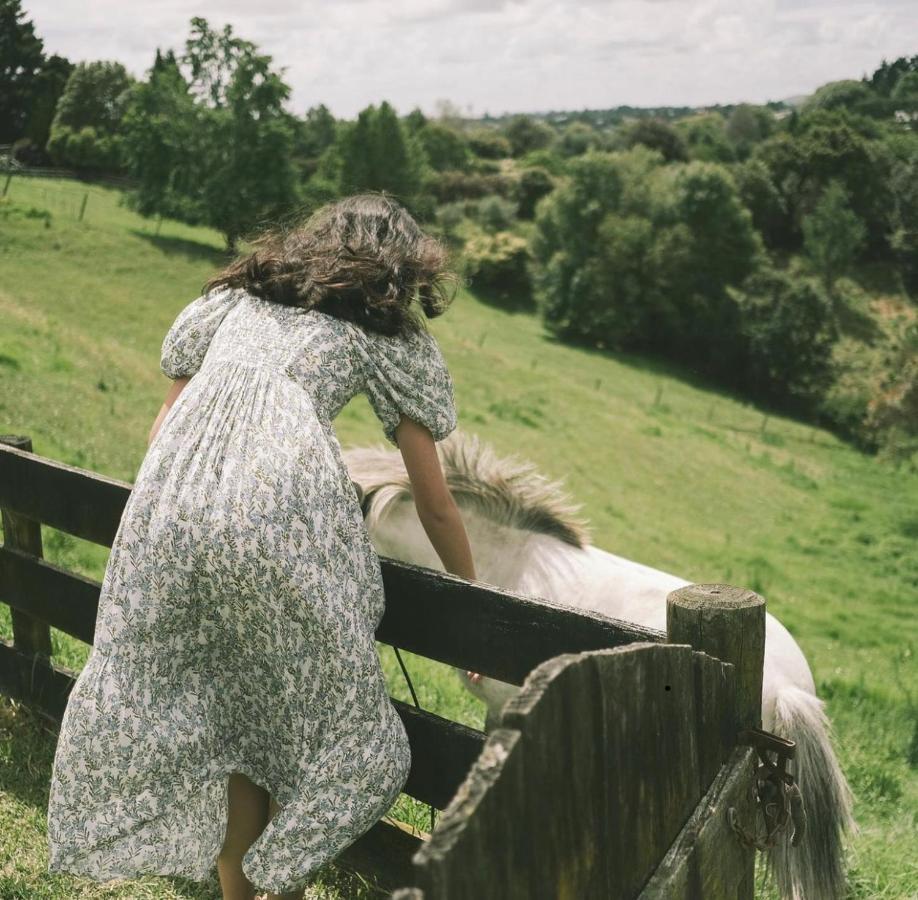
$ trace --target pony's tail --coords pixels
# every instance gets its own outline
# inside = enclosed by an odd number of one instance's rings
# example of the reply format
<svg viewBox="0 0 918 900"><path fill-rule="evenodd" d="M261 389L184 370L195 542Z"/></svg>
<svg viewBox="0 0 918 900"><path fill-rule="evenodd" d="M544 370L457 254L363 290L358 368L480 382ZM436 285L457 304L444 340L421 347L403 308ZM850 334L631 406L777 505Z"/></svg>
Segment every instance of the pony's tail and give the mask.
<svg viewBox="0 0 918 900"><path fill-rule="evenodd" d="M797 847L791 846L790 827L781 833L777 843L766 855L766 878L774 877L783 900L840 900L846 896L846 876L844 838L846 833L857 834L858 827L852 816L853 796L833 750L831 726L824 710L824 702L811 693L789 684L779 690L776 699L773 730L775 734L796 741L796 758L787 766L800 787L806 819L803 839Z"/></svg>

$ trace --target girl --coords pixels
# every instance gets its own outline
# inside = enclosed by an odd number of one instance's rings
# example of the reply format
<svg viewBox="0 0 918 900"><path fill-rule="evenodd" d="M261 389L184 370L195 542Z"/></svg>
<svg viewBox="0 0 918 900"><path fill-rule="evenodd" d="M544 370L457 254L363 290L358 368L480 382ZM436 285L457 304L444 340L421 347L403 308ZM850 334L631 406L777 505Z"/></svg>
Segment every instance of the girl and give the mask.
<svg viewBox="0 0 918 900"><path fill-rule="evenodd" d="M447 308L445 252L392 198L370 192L329 204L296 226L267 231L254 241L254 250L214 276L175 320L162 343L161 370L174 381L150 433L150 443L119 526L104 577L92 651L71 693L55 755L48 809L49 871L78 873L99 880L174 873L203 882L216 864L225 900L252 900L256 886L273 898L299 898L311 874L363 834L387 812L408 779L410 750L404 726L387 692L373 638L386 604L379 565L331 423L353 394L365 391L387 438L403 456L420 518L447 572L476 579L466 531L443 475L435 448L458 424L452 382L438 345L423 323Z"/></svg>

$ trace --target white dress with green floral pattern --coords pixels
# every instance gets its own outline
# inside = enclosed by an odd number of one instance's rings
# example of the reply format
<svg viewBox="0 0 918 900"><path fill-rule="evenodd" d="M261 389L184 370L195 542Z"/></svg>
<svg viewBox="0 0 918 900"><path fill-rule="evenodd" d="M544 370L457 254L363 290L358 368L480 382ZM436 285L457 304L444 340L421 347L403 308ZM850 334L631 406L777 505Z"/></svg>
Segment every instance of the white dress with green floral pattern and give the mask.
<svg viewBox="0 0 918 900"><path fill-rule="evenodd" d="M282 807L243 858L243 871L258 890L294 890L383 816L406 784L411 754L404 726L388 695L373 636L385 609L381 572L331 422L353 394L365 391L391 443L401 413L425 425L439 441L457 426L452 382L438 345L430 331L387 337L325 313L274 304L242 290L220 289L198 297L181 311L162 343L161 369L172 378L194 375L165 417L138 471L105 571L92 650L70 696L56 748L48 808L49 872L70 872L100 881L171 873L202 881L212 876L226 830L228 773L241 772L271 793Z"/></svg>

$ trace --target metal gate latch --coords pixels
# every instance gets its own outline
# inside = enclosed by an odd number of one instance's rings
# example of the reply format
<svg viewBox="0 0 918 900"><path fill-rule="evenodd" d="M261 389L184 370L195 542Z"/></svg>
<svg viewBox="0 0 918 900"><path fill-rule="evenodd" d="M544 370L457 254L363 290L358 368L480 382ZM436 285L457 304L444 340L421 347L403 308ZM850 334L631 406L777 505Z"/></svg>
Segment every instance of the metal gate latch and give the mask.
<svg viewBox="0 0 918 900"><path fill-rule="evenodd" d="M754 728L741 731L737 739L738 743L755 747L761 762L755 773L756 785L756 796L765 824L765 835L761 838L743 828L739 823L735 807L728 808L728 817L731 826L743 845L763 851L774 846L781 831L792 821L794 828L791 845L797 847L805 834L806 817L801 794L793 776L785 770L787 762L795 757L797 744L793 741L785 739L762 729ZM774 753L774 761L769 757L768 753Z"/></svg>

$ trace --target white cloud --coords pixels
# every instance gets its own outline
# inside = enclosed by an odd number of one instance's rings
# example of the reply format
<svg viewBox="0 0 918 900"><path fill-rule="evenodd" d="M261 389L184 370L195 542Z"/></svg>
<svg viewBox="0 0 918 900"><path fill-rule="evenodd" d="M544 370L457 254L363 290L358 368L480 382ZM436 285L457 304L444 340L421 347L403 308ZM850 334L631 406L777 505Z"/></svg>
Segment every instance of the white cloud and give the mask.
<svg viewBox="0 0 918 900"><path fill-rule="evenodd" d="M870 73L883 60L918 53L918 24L912 0L478 0L340 0L330 3L266 0L201 0L193 6L179 0L26 0L24 6L49 52L59 52L74 60L117 59L141 77L151 64L156 47L182 49L193 14L205 17L214 28L231 22L235 32L271 54L293 88L292 106L298 113L322 101L338 116L353 117L364 106L387 99L402 113L418 106L432 114L437 100L445 97L474 113L611 107L617 105L695 105L746 100L760 102L811 91L827 81Z"/></svg>

